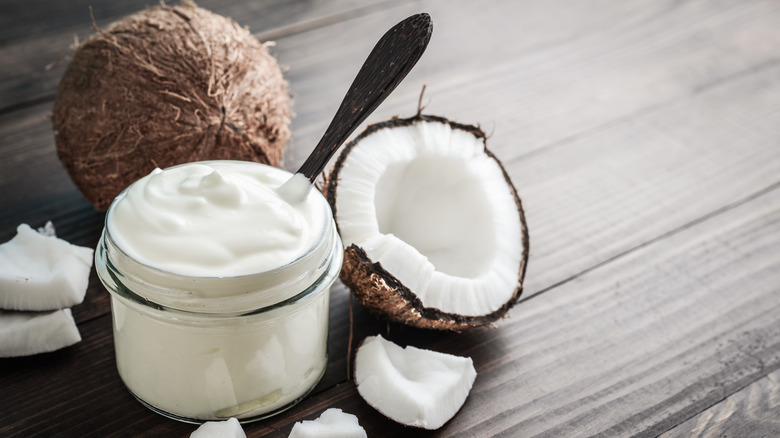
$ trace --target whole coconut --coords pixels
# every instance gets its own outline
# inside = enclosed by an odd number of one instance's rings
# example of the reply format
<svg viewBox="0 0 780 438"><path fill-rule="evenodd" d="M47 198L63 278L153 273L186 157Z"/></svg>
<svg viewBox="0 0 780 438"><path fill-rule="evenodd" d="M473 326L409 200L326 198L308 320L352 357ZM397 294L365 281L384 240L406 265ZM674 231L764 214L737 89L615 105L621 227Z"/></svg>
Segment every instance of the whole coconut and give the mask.
<svg viewBox="0 0 780 438"><path fill-rule="evenodd" d="M177 7L155 6L125 18L98 32L77 48L60 84L54 105L53 118L58 155L78 188L98 210L105 210L120 191L155 168L208 159L231 159L252 161L280 166L285 145L290 135L290 96L279 65L262 43L232 20L200 8L190 1Z"/></svg>

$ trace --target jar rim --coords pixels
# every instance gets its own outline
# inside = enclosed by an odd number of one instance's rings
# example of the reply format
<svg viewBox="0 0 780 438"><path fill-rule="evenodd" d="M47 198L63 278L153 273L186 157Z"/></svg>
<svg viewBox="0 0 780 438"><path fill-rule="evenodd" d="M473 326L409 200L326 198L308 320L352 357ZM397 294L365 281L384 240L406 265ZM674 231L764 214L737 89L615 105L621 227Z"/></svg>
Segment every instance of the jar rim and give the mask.
<svg viewBox="0 0 780 438"><path fill-rule="evenodd" d="M110 256L106 253L110 251L105 238L105 231L101 238L95 255L97 274L110 294L123 298L131 302L160 311L172 312L185 317L189 315L200 318L206 315L218 315L222 317L237 317L255 315L301 301L320 290L331 285L339 275L343 260L343 247L334 226L332 233L334 238L318 270L310 272L312 275L297 277L293 282L275 285L281 289L286 289L293 292L271 295L277 299L253 300L251 295L264 292L262 290L240 295L238 301L234 296L218 297L210 297L183 305L176 305L178 300L168 300L156 290L148 294L138 293L131 283L136 283L114 265ZM229 279L232 277L216 277L211 279L216 281ZM154 289L151 284L145 282L144 286ZM249 280L259 274L244 277ZM219 305L223 301L233 305Z"/></svg>

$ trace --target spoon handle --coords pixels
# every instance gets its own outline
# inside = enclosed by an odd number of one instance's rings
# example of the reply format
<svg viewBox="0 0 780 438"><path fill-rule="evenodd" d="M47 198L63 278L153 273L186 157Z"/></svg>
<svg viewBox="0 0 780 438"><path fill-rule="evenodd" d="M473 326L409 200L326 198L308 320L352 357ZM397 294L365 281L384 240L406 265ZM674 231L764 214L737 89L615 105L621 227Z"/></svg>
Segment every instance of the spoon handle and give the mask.
<svg viewBox="0 0 780 438"><path fill-rule="evenodd" d="M422 55L430 39L433 25L430 16L426 13L420 13L404 20L393 27L379 40L357 74L334 117L320 141L298 171L305 176L313 183L334 153L356 128L375 110L406 76Z"/></svg>

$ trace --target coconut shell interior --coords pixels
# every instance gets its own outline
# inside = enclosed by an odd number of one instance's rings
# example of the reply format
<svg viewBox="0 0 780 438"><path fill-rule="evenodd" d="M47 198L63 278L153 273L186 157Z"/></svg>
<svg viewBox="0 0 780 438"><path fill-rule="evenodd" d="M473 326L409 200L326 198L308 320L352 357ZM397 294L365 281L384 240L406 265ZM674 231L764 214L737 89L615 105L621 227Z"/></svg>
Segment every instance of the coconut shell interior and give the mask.
<svg viewBox="0 0 780 438"><path fill-rule="evenodd" d="M260 41L232 20L185 2L181 7L155 6L130 16L102 29L77 48L59 86L53 112L53 123L58 154L75 184L97 209L105 210L116 195L128 185L158 167L162 168L186 162L213 159L231 159L252 161L280 166L285 145L290 135L290 96L279 65Z"/></svg>

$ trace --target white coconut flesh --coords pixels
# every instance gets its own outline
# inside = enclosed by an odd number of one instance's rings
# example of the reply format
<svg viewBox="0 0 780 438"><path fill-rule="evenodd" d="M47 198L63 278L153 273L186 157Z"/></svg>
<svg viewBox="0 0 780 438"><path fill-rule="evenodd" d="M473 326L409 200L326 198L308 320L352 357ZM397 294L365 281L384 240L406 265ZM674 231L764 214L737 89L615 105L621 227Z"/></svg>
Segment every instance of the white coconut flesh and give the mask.
<svg viewBox="0 0 780 438"><path fill-rule="evenodd" d="M231 418L224 421L212 421L204 423L190 435L190 438L246 438L246 435L241 426L239 421L235 418Z"/></svg>
<svg viewBox="0 0 780 438"><path fill-rule="evenodd" d="M354 244L363 249L370 260L377 262L417 296L424 306L452 314L467 316L487 315L503 307L516 293L524 261L522 220L511 186L496 159L486 152L483 139L464 129L455 128L448 123L436 121L417 121L410 124L380 129L365 137L346 154L339 171L335 215L345 247Z"/></svg>
<svg viewBox="0 0 780 438"><path fill-rule="evenodd" d="M50 312L16 312L0 311L0 357L17 357L49 352L75 344L81 340L79 332L70 309L63 309Z"/></svg>
<svg viewBox="0 0 780 438"><path fill-rule="evenodd" d="M471 358L452 355L408 346L404 348L379 336L367 337L356 353L355 362L355 379L358 391L367 403L389 418L402 424L433 430L441 427L457 413L464 403L475 381L476 373Z"/></svg>
<svg viewBox="0 0 780 438"><path fill-rule="evenodd" d="M81 303L85 296L88 285L93 253L91 248L76 246L54 236L52 225L37 232L24 223L17 228L17 235L9 241L0 245L0 308L12 310L27 310L40 311L60 309Z"/></svg>
<svg viewBox="0 0 780 438"><path fill-rule="evenodd" d="M340 409L334 408L330 408L323 412L317 419L304 421L295 423L288 438L366 438L367 435L363 427L359 425L358 418L354 415L344 412Z"/></svg>

